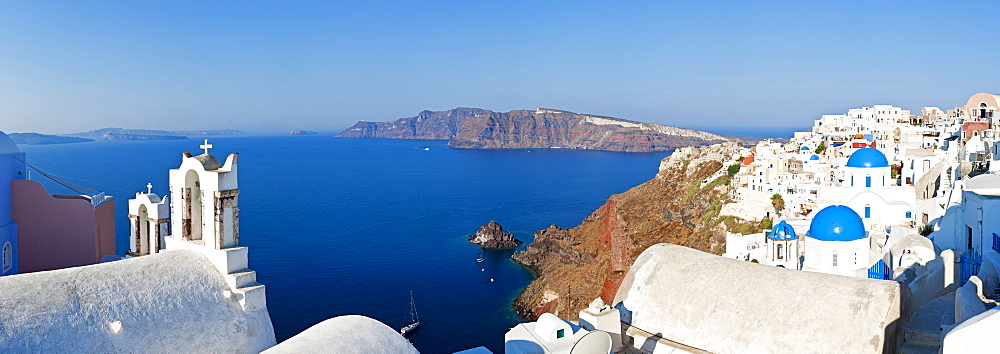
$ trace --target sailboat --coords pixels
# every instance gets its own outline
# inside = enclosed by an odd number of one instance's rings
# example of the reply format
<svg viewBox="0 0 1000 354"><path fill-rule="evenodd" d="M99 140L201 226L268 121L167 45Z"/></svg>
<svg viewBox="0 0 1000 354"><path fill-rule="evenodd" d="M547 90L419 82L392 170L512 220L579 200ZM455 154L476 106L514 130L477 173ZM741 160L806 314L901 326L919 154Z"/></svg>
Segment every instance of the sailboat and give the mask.
<svg viewBox="0 0 1000 354"><path fill-rule="evenodd" d="M483 259L482 251L479 256L476 260L476 263L483 263L484 261L484 257Z"/></svg>
<svg viewBox="0 0 1000 354"><path fill-rule="evenodd" d="M412 291L410 293L410 320L411 322L407 325L400 329L400 334L405 335L414 330L418 327L420 323L415 304L413 300Z"/></svg>

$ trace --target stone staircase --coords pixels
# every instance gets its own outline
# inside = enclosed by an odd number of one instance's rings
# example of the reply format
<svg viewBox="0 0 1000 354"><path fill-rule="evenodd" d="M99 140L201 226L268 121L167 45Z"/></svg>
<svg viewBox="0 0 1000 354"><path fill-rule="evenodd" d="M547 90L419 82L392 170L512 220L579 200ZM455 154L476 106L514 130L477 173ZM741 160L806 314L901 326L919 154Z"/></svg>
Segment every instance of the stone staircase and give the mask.
<svg viewBox="0 0 1000 354"><path fill-rule="evenodd" d="M931 301L917 310L912 316L909 322L904 329L904 342L900 349L899 353L924 354L939 353L941 348L941 327L943 323L949 324L954 321L955 293L950 292Z"/></svg>

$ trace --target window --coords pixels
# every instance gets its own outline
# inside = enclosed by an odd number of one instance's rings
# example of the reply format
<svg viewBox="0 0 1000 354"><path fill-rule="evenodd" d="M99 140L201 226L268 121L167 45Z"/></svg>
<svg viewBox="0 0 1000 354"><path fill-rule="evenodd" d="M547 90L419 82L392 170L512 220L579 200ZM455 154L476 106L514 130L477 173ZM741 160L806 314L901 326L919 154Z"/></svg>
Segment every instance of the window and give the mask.
<svg viewBox="0 0 1000 354"><path fill-rule="evenodd" d="M558 331L557 329L556 335L557 339L559 338L563 338L565 335L565 329L559 329Z"/></svg>
<svg viewBox="0 0 1000 354"><path fill-rule="evenodd" d="M870 188L871 186L871 182L872 180L870 175L868 176L866 176L865 185L866 187Z"/></svg>
<svg viewBox="0 0 1000 354"><path fill-rule="evenodd" d="M837 268L838 264L838 256L836 251L833 251L832 254L832 266L833 268Z"/></svg>
<svg viewBox="0 0 1000 354"><path fill-rule="evenodd" d="M13 250L10 242L5 242L2 253L2 260L3 272L7 272L12 268L13 262L13 256L12 252Z"/></svg>
<svg viewBox="0 0 1000 354"><path fill-rule="evenodd" d="M905 214L905 218L908 219L912 218L912 215L910 211L907 211Z"/></svg>
<svg viewBox="0 0 1000 354"><path fill-rule="evenodd" d="M783 249L782 245L778 244L780 245L776 245L776 249L777 259L783 259Z"/></svg>
<svg viewBox="0 0 1000 354"><path fill-rule="evenodd" d="M871 218L871 209L870 205L866 205L864 211L864 218Z"/></svg>

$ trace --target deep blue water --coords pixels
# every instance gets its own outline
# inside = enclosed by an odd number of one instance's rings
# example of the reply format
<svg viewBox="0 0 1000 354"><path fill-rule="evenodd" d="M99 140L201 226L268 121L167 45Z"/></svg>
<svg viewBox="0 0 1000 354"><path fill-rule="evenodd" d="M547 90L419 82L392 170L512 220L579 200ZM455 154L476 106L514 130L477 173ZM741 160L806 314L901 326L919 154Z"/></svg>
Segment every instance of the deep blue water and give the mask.
<svg viewBox="0 0 1000 354"><path fill-rule="evenodd" d="M266 285L268 307L279 342L327 318L348 314L368 315L398 329L407 323L408 297L412 289L422 324L410 337L416 348L427 353L446 353L484 345L496 353L503 353L503 333L522 320L512 310L510 302L533 277L528 270L508 260L513 251L487 251L483 265L474 263L480 250L465 237L490 220L496 220L526 243L531 241L533 232L554 223L562 227L575 226L611 196L652 178L664 153L626 153L560 150L454 150L441 141L341 139L323 136L282 136L274 137L214 137L212 154L222 159L230 152L239 152L240 216L240 243L250 247L250 268L257 272L258 281ZM132 141L20 147L27 153L27 163L81 185L115 195L119 255L128 250L127 201L151 181L155 194L167 192L168 169L178 167L182 152L199 153L200 139L178 141ZM66 189L33 173L53 193L67 193Z"/></svg>

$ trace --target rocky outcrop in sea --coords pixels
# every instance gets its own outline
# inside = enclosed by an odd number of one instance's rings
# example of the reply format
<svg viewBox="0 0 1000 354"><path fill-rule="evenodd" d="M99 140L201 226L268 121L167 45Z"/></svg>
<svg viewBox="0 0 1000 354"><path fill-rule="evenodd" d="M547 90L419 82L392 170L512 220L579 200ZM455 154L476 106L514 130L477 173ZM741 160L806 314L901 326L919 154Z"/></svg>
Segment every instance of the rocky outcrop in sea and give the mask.
<svg viewBox="0 0 1000 354"><path fill-rule="evenodd" d="M502 249L519 247L523 242L514 238L513 234L504 230L500 224L492 220L486 224L482 225L476 233L469 236L469 242L478 244L483 248Z"/></svg>

